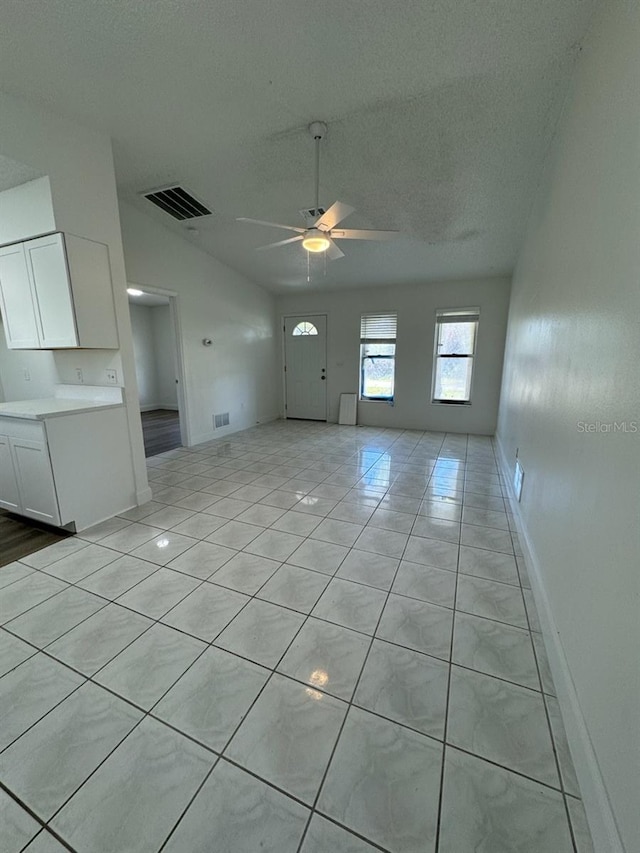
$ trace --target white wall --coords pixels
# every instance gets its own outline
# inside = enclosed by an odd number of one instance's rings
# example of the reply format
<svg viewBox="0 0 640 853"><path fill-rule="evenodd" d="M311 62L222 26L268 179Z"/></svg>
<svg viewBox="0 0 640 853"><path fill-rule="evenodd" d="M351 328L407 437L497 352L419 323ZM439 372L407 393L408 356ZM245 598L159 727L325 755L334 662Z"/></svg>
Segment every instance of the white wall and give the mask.
<svg viewBox="0 0 640 853"><path fill-rule="evenodd" d="M13 401L51 397L58 382L58 375L52 352L46 351L13 350L7 348L3 326L0 317L0 401Z"/></svg>
<svg viewBox="0 0 640 853"><path fill-rule="evenodd" d="M125 389L132 467L136 484L136 500L143 500L149 497L140 420L137 408L137 395L121 236L119 224L113 160L110 140L102 134L89 130L9 95L0 94L0 154L27 165L48 177L56 229L106 243L109 249L120 349L116 351L95 351L81 350L57 353L53 356L60 382L76 382L75 371L78 366L83 370L85 384L106 384L106 367L114 367ZM43 230L40 221L26 220L14 234L13 239L26 238Z"/></svg>
<svg viewBox="0 0 640 853"><path fill-rule="evenodd" d="M358 403L358 422L366 425L442 431L493 434L496 423L510 283L505 279L463 282L427 283L419 285L378 287L285 296L278 299L277 305L280 316L313 313L327 314L327 389L329 422L337 421L340 394L359 391L360 318L363 313L374 311L398 311L398 329L394 405L370 401ZM431 404L431 392L436 308L481 307L471 406L454 406Z"/></svg>
<svg viewBox="0 0 640 853"><path fill-rule="evenodd" d="M175 334L169 305L152 306L130 302L131 321L140 407L142 411L159 408L178 409L176 378L176 355Z"/></svg>
<svg viewBox="0 0 640 853"><path fill-rule="evenodd" d="M154 334L151 307L129 302L137 382L140 406L142 411L157 408L159 399Z"/></svg>
<svg viewBox="0 0 640 853"><path fill-rule="evenodd" d="M199 443L214 438L212 418L214 413L230 412L230 426L215 433L219 436L275 418L278 413L277 363L279 341L273 296L126 203L122 203L120 209L125 256L130 284L142 287L159 288L177 293L178 319L184 360L186 411L186 424L191 444ZM203 347L202 338L213 338L213 346Z"/></svg>
<svg viewBox="0 0 640 853"><path fill-rule="evenodd" d="M151 306L151 318L156 365L157 399L160 408L178 409L176 378L176 354L175 331L173 327L170 307L166 305Z"/></svg>
<svg viewBox="0 0 640 853"><path fill-rule="evenodd" d="M55 230L55 219L49 178L45 176L0 192L0 245L20 240L27 236L35 236Z"/></svg>
<svg viewBox="0 0 640 853"><path fill-rule="evenodd" d="M640 100L640 5L622 0L610 0L596 19L580 57L573 87L532 215L514 278L498 433L509 466L518 452L526 474L520 513L530 547L539 600L552 629L547 635L585 799L598 853L616 850L615 832L606 826L608 797L628 853L640 850L640 533L640 432L584 432L581 423L640 422Z"/></svg>

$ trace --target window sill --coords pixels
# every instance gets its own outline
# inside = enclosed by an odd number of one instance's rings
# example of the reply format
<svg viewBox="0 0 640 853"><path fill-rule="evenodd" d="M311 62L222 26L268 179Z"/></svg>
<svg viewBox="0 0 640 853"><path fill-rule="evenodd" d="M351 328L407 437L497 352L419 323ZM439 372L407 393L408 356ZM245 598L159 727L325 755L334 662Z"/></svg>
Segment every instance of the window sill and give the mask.
<svg viewBox="0 0 640 853"><path fill-rule="evenodd" d="M383 399L363 398L359 398L358 403L375 404L383 404L393 406L395 402L393 398L389 399Z"/></svg>
<svg viewBox="0 0 640 853"><path fill-rule="evenodd" d="M442 405L446 406L465 407L469 407L472 405L471 401L465 401L443 400L432 400L430 405L434 405L438 406Z"/></svg>

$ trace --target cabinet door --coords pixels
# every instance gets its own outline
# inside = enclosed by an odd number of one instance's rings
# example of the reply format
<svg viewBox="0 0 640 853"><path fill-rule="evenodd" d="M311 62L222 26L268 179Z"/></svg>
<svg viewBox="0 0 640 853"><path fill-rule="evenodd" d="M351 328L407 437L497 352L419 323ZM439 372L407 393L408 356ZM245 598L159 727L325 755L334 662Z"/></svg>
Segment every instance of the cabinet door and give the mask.
<svg viewBox="0 0 640 853"><path fill-rule="evenodd" d="M32 275L35 309L41 348L47 349L79 346L63 237L60 233L25 242L24 246Z"/></svg>
<svg viewBox="0 0 640 853"><path fill-rule="evenodd" d="M33 303L31 286L24 244L15 244L0 248L0 304L7 346L11 349L34 349L40 346Z"/></svg>
<svg viewBox="0 0 640 853"><path fill-rule="evenodd" d="M17 479L22 514L49 524L60 525L60 518L58 504L47 446L44 442L11 438L10 441Z"/></svg>
<svg viewBox="0 0 640 853"><path fill-rule="evenodd" d="M6 436L0 435L0 507L13 512L20 512L20 503L17 483L9 440Z"/></svg>

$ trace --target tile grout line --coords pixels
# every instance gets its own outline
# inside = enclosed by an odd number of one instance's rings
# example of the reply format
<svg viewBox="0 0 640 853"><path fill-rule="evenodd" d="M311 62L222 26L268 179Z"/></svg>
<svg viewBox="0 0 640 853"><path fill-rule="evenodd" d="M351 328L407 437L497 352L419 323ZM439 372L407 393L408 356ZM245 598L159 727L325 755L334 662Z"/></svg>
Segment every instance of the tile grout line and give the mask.
<svg viewBox="0 0 640 853"><path fill-rule="evenodd" d="M71 853L76 853L74 848L54 830L50 830L47 825L37 814L34 810L30 807L0 780L0 789L25 811L28 813L31 818L39 824L39 829L34 836L32 836L20 850L21 853L38 837L44 832L52 834L58 842L60 842Z"/></svg>
<svg viewBox="0 0 640 853"><path fill-rule="evenodd" d="M318 788L307 823L298 847L298 853L301 853L302 848L314 813L323 814L317 808L320 797L348 717L351 709L365 668L384 612L387 604L405 552L409 541L407 538L390 586L372 634L368 649L348 703L348 707L339 730Z"/></svg>
<svg viewBox="0 0 640 853"><path fill-rule="evenodd" d="M456 627L456 612L459 576L460 545L458 551L457 566L453 605L454 613L453 618L449 660L447 690L446 695L442 753L438 803L434 843L434 853L438 853L440 846L440 839L442 824L442 814L444 794L445 769L447 750L447 741L449 714L454 648L454 642ZM465 451L465 471L468 452L468 436ZM462 517L464 514L464 497L463 495L462 510Z"/></svg>

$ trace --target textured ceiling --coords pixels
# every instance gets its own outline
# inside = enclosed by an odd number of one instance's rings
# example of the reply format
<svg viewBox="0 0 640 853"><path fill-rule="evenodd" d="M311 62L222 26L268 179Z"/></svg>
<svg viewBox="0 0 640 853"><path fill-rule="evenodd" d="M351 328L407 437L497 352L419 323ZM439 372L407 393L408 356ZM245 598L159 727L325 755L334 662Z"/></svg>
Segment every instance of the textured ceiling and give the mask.
<svg viewBox="0 0 640 853"><path fill-rule="evenodd" d="M27 165L16 161L0 154L0 192L14 187L42 176L42 173Z"/></svg>
<svg viewBox="0 0 640 853"><path fill-rule="evenodd" d="M183 235L186 230L140 198L138 192L174 181L183 182L215 212L198 223L199 234L184 236L244 274L275 291L505 275L512 270L542 164L595 0L359 0L305 4L297 0L108 0L3 0L0 36L0 86L113 136L120 196ZM305 127L314 118L329 122L321 169L321 205L339 199L357 208L343 226L400 229L403 237L389 244L343 242L346 258L326 264L313 257L307 284L307 254L297 245L259 254L255 247L286 237L286 232L235 223L238 215L301 225L300 209L313 205L313 146Z"/></svg>

